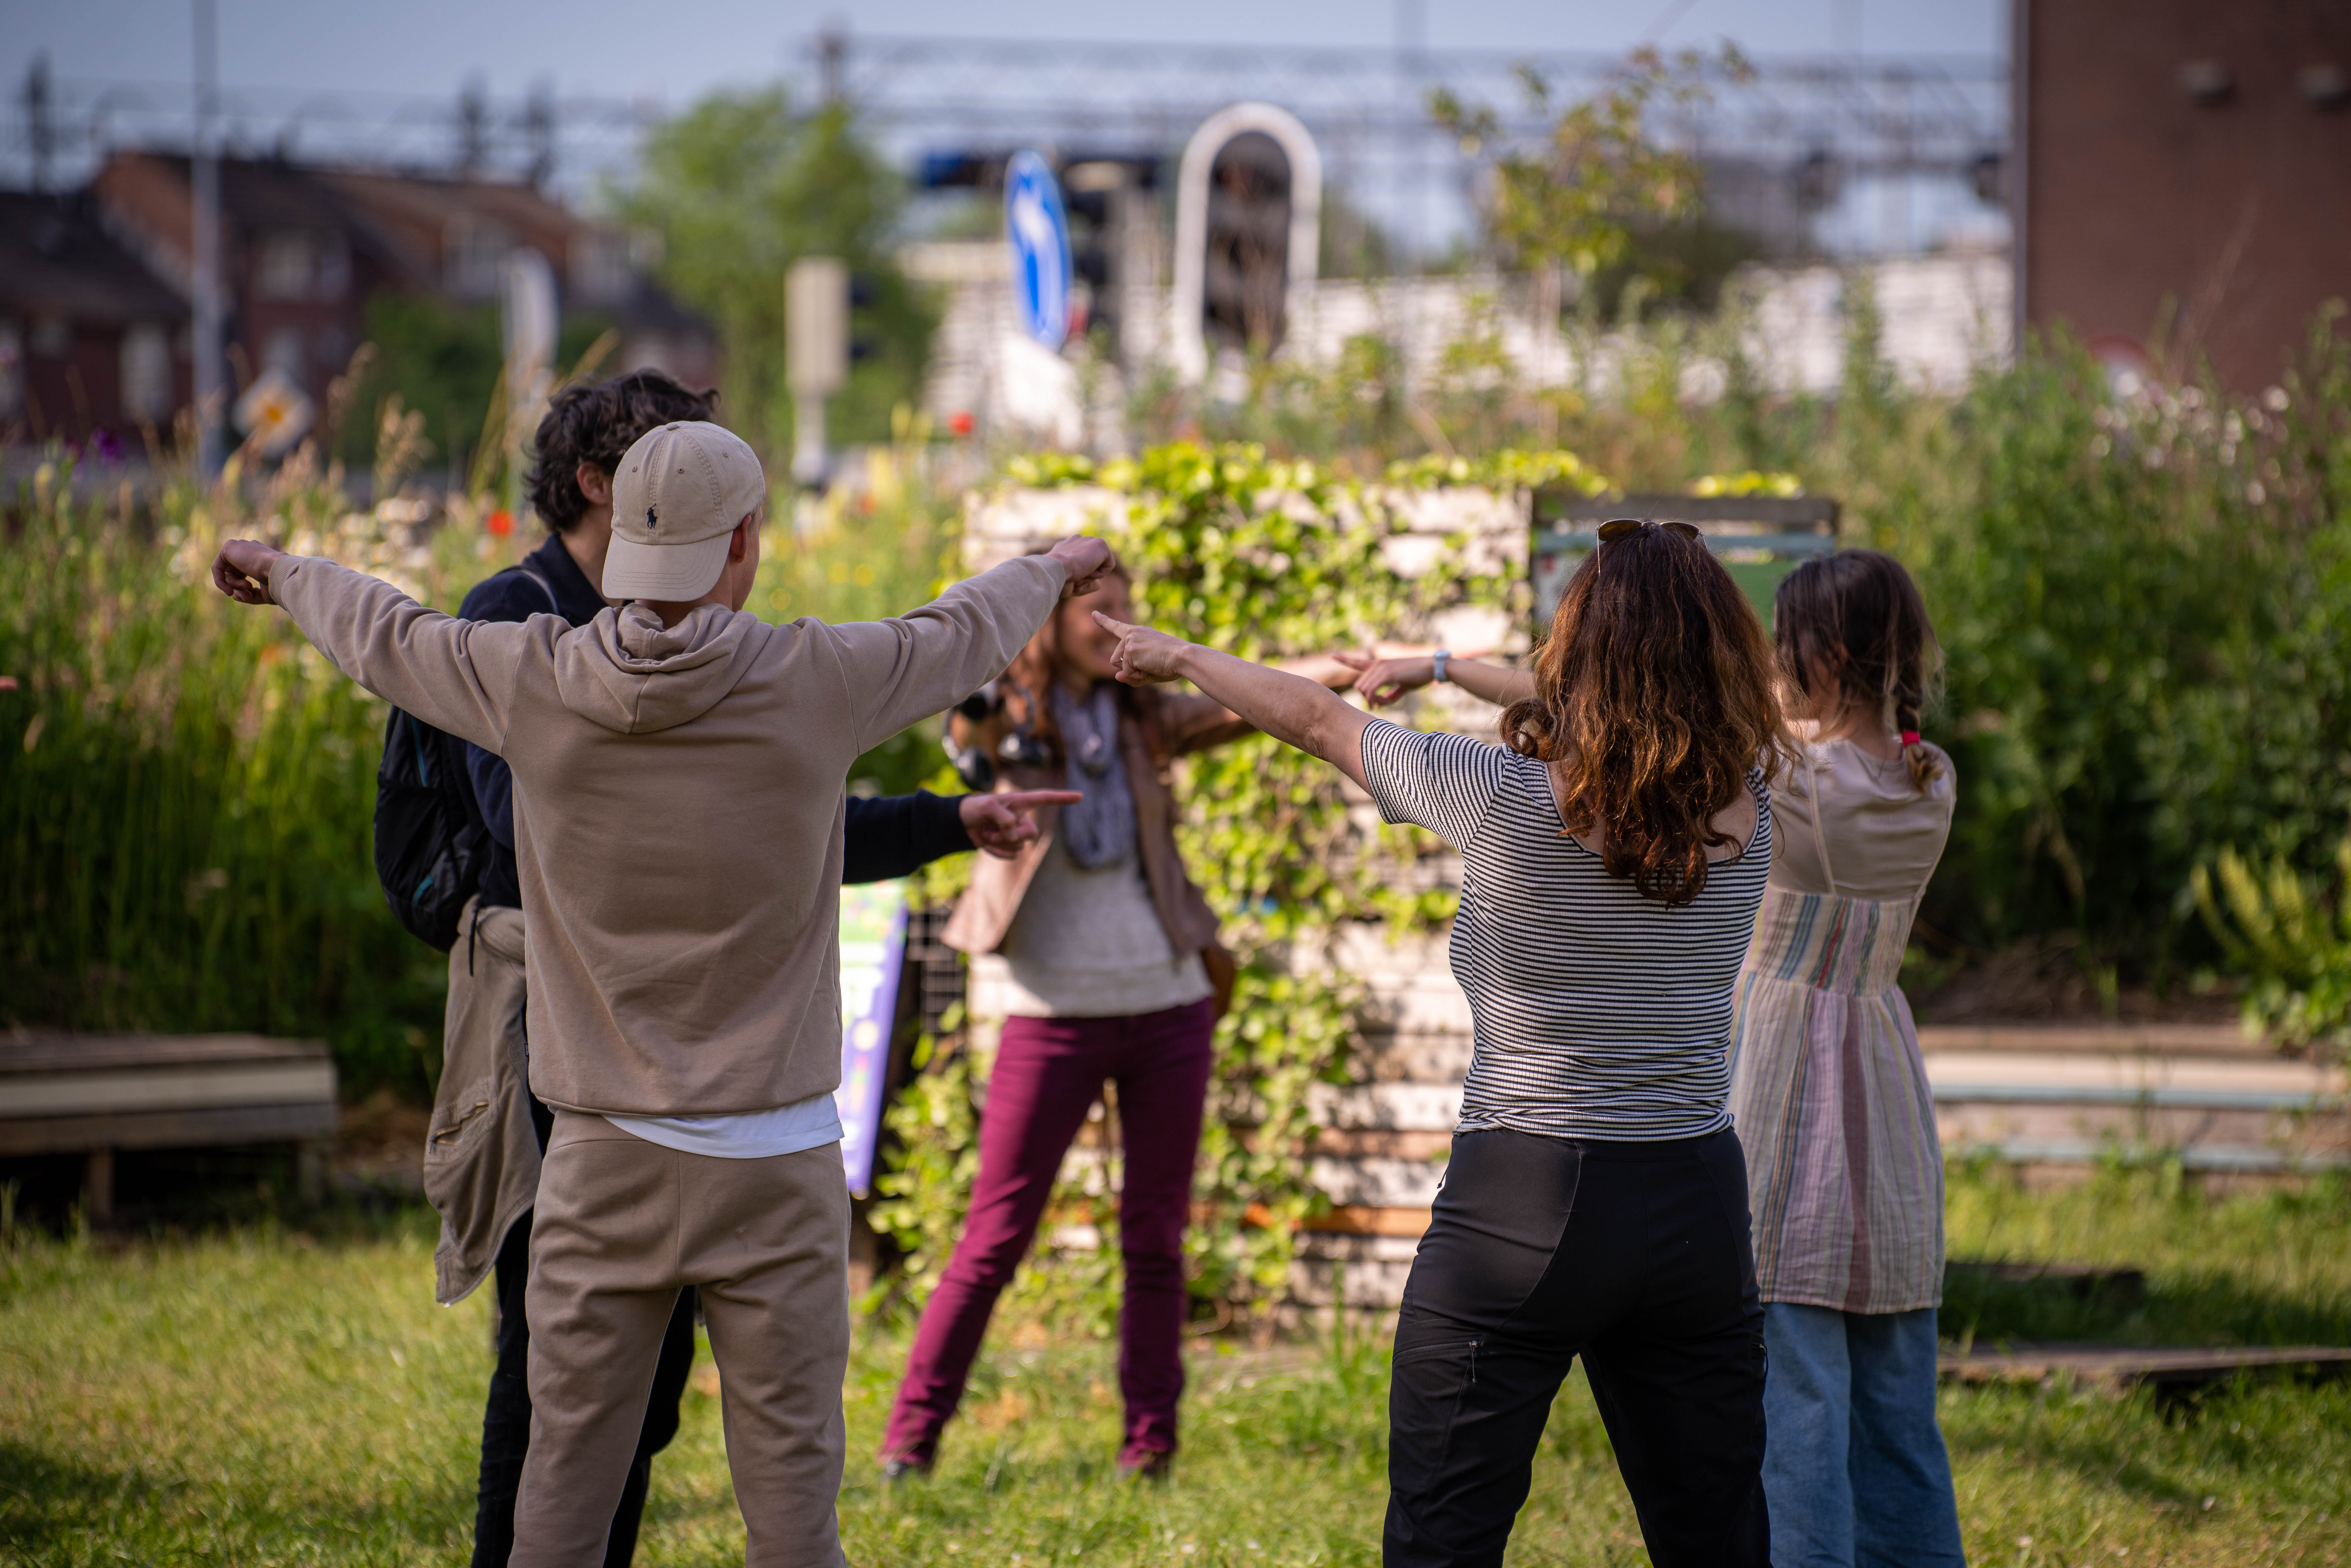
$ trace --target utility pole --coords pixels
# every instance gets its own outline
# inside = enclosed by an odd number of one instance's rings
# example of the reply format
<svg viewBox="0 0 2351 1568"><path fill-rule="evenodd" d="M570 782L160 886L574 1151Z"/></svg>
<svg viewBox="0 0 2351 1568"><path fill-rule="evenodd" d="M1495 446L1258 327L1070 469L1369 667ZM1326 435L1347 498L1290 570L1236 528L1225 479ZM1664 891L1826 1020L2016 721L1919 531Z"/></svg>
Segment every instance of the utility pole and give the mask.
<svg viewBox="0 0 2351 1568"><path fill-rule="evenodd" d="M822 104L829 107L840 104L846 98L846 71L848 37L838 23L827 24L820 34L817 42Z"/></svg>
<svg viewBox="0 0 2351 1568"><path fill-rule="evenodd" d="M1425 0L1395 0L1395 37L1397 76L1416 113L1426 115L1426 40ZM1428 131L1425 126L1405 131L1405 143L1396 150L1407 162L1405 175L1410 190L1410 220L1416 271L1427 253L1428 202L1426 166L1423 154Z"/></svg>
<svg viewBox="0 0 2351 1568"><path fill-rule="evenodd" d="M486 82L477 76L468 81L461 92L457 110L458 161L461 174L468 180L481 174L488 158L490 136L489 110Z"/></svg>
<svg viewBox="0 0 2351 1568"><path fill-rule="evenodd" d="M192 151L193 224L193 387L199 476L208 481L219 474L222 464L221 420L225 412L225 390L223 373L223 326L219 282L220 195L215 130L217 87L216 0L193 0L195 98L194 145Z"/></svg>
<svg viewBox="0 0 2351 1568"><path fill-rule="evenodd" d="M831 468L824 423L825 401L846 383L849 362L850 279L845 261L831 256L804 256L789 266L786 280L787 382L794 400L795 451L791 472L796 482L805 489L822 489Z"/></svg>
<svg viewBox="0 0 2351 1568"><path fill-rule="evenodd" d="M46 54L37 56L28 70L24 94L32 161L32 188L36 193L46 193L50 161L56 142L48 58Z"/></svg>
<svg viewBox="0 0 2351 1568"><path fill-rule="evenodd" d="M552 82L542 80L533 90L525 110L526 135L531 152L528 178L534 188L545 189L550 183L557 166L557 116Z"/></svg>

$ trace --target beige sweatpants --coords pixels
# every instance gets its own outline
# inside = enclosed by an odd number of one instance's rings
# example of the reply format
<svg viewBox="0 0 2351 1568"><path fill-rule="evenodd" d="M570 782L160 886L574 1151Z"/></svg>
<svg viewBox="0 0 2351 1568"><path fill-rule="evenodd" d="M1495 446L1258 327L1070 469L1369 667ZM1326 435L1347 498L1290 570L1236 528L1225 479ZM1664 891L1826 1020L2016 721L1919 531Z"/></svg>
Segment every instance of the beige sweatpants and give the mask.
<svg viewBox="0 0 2351 1568"><path fill-rule="evenodd" d="M845 1275L849 1200L838 1145L761 1159L722 1159L678 1152L642 1140L597 1116L558 1111L538 1188L527 1297L532 1428L516 1509L513 1568L597 1568L642 1425L664 1328L682 1286L697 1285L722 1382L724 1430L737 1500L748 1529L748 1568L834 1568L842 1563L835 1510L846 1448L841 1394L850 1343Z"/></svg>

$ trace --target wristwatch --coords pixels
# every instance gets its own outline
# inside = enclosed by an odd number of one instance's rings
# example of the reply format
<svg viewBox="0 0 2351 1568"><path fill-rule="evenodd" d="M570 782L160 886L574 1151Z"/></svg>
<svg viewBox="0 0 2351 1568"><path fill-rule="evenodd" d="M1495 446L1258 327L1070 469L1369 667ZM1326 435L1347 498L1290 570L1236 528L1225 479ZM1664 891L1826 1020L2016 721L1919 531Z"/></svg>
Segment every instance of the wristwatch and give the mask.
<svg viewBox="0 0 2351 1568"><path fill-rule="evenodd" d="M1440 648L1435 650L1432 656L1434 682L1440 684L1448 681L1448 665L1451 655L1449 649Z"/></svg>

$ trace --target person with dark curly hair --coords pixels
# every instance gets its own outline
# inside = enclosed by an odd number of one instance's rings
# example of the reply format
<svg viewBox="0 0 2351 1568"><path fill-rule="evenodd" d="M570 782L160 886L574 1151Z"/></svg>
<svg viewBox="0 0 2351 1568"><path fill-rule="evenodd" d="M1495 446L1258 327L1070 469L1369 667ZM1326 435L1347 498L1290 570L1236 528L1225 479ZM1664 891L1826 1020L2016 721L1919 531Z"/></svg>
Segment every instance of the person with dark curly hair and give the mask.
<svg viewBox="0 0 2351 1568"><path fill-rule="evenodd" d="M1727 1106L1734 992L1771 863L1771 777L1788 757L1768 638L1740 588L1689 526L1616 519L1571 580L1531 677L1492 666L1437 672L1490 699L1510 698L1496 747L1475 736L1411 731L1353 707L1315 684L1147 630L1120 625L1113 671L1130 684L1183 679L1279 739L1328 760L1368 791L1386 820L1427 827L1461 852L1464 880L1449 951L1474 1019L1474 1051L1448 1165L1406 1285L1394 1346L1385 1563L1498 1566L1531 1483L1531 1464L1563 1376L1582 1358L1652 1559L1661 1568L1760 1568L1770 1561L1764 1458L1765 1326L1750 1238L1746 1162Z"/></svg>
<svg viewBox="0 0 2351 1568"><path fill-rule="evenodd" d="M465 748L475 800L489 837L487 863L452 961L447 1056L427 1151L428 1193L444 1216L435 1294L447 1304L491 1277L499 1309L496 1355L484 1416L474 1568L504 1568L513 1546L516 1498L529 1445L532 1408L527 1380L529 1338L523 1304L540 1161L554 1114L528 1088L519 1066L528 1049L522 1013L524 925L515 839L512 771L503 757L469 742ZM458 613L468 622L519 622L551 613L577 626L591 622L608 603L600 590L612 538L613 476L628 449L647 432L666 423L710 421L716 397L689 390L658 371L643 370L559 390L537 431L525 494L551 535L517 567L489 576L468 593ZM862 883L907 874L930 860L976 848L1008 855L1037 836L1029 809L1073 797L1057 793L941 798L921 790L909 796L846 800L843 882ZM624 1568L633 1554L654 1456L674 1438L695 1352L696 1291L683 1289L667 1327L643 1427L606 1545L607 1568Z"/></svg>

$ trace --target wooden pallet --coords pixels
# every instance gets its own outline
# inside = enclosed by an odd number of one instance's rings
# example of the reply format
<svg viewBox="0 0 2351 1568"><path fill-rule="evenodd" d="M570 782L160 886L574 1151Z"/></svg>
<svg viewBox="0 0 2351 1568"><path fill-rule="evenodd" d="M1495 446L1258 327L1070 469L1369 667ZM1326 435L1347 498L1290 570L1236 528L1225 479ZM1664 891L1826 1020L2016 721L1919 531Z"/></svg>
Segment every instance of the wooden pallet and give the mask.
<svg viewBox="0 0 2351 1568"><path fill-rule="evenodd" d="M320 1182L319 1145L336 1131L336 1073L321 1042L224 1034L192 1036L128 1035L25 1035L0 1038L0 1156L78 1152L85 1156L84 1212L93 1225L111 1222L113 1204L113 1158L117 1150L292 1142L301 1146L300 1178L307 1191Z"/></svg>

